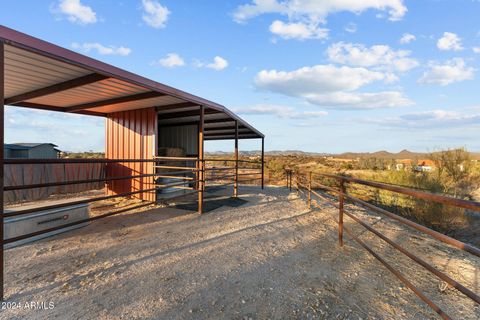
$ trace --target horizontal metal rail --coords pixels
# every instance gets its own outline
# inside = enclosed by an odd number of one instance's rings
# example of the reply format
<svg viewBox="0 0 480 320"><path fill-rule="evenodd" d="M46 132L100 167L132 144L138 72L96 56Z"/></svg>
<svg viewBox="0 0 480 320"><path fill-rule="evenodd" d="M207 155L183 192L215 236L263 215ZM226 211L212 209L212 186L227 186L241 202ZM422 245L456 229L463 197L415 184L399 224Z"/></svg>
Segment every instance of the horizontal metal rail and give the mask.
<svg viewBox="0 0 480 320"><path fill-rule="evenodd" d="M344 213L352 219L380 238L404 254L430 272L434 274L441 279L467 296L473 300L480 305L480 297L470 290L440 271L433 267L423 260L410 252L391 240L375 229L352 214L345 210Z"/></svg>
<svg viewBox="0 0 480 320"><path fill-rule="evenodd" d="M334 175L317 173L314 175L329 178L333 178L340 181L340 190L314 182L315 188L323 189L338 195L339 203L338 205L315 191L312 182L312 173L309 177L308 186L300 182L300 176L297 172L296 178L297 186L297 190L307 189L309 200L312 194L339 209L339 219L337 222L339 226L339 237L340 245L343 245L342 236L344 230L358 243L378 260L418 296L422 300L426 303L444 319L450 319L450 317L410 282L403 275L384 260L367 245L357 237L347 228L343 224L343 215L346 215L362 226L436 276L458 290L476 303L480 304L480 296L450 277L429 264L425 261L402 247L345 209L343 203L347 199L356 204L367 208L384 215L425 234L429 235L442 242L468 252L476 256L480 257L480 249L462 242L418 224L386 210L375 206L367 202L354 197L347 193L344 183L356 183L400 193L427 200L431 200L448 205L451 205L469 209L476 208L477 203L469 201L465 202L463 200L459 202L453 201L458 199L448 197L391 185Z"/></svg>
<svg viewBox="0 0 480 320"><path fill-rule="evenodd" d="M346 197L354 202L377 212L385 215L391 218L415 229L425 234L429 235L438 240L442 242L480 257L480 249L465 243L443 234L404 218L384 209L375 206L369 203L359 199L351 196L347 194Z"/></svg>
<svg viewBox="0 0 480 320"><path fill-rule="evenodd" d="M61 208L73 205L83 204L88 203L105 200L122 197L126 197L131 195L149 192L158 190L156 187L152 188L135 191L124 193L112 195L97 197L85 199L69 202L45 206L22 210L14 212L5 212L3 217L9 217L18 216L35 212L54 209Z"/></svg>
<svg viewBox="0 0 480 320"><path fill-rule="evenodd" d="M426 296L416 287L401 273L393 267L356 236L348 229L350 228L343 227L347 234L366 250L380 262L391 272L402 282L411 290L422 300L428 305L438 314L444 319L450 320L452 318L441 309L431 300Z"/></svg>
<svg viewBox="0 0 480 320"><path fill-rule="evenodd" d="M193 172L190 170L184 170L182 171L177 171L165 172L161 172L157 174L166 175L174 175L189 174Z"/></svg>
<svg viewBox="0 0 480 320"><path fill-rule="evenodd" d="M20 185L8 186L4 187L4 191L8 191L38 188L69 185L80 184L95 183L102 182L106 182L120 180L124 180L158 176L158 174L143 174L141 175L114 177L97 179L93 179L77 180L57 182L45 183L25 185Z"/></svg>
<svg viewBox="0 0 480 320"><path fill-rule="evenodd" d="M56 159L4 159L4 164L60 164L83 163L132 163L136 162L141 163L150 163L159 162L155 159L121 159L91 158L58 158Z"/></svg>
<svg viewBox="0 0 480 320"><path fill-rule="evenodd" d="M159 178L176 179L188 181L192 181L195 179L192 177L184 177L172 175L166 175L160 174L156 176Z"/></svg>
<svg viewBox="0 0 480 320"><path fill-rule="evenodd" d="M447 205L454 206L477 211L480 211L480 203L472 201L454 198L446 196L423 191L420 191L388 184L364 180L342 176L327 174L321 173L323 174L317 174L327 177L345 181L347 182L354 183L390 191L411 196L416 198L435 202Z"/></svg>
<svg viewBox="0 0 480 320"><path fill-rule="evenodd" d="M194 188L192 187L180 186L180 185L178 186L170 186L169 188L173 189L186 190L194 190Z"/></svg>
<svg viewBox="0 0 480 320"><path fill-rule="evenodd" d="M238 160L232 159L204 159L204 161L209 162L235 162ZM249 160L243 160L239 159L238 162L241 163L246 163L259 164L263 163L261 161Z"/></svg>
<svg viewBox="0 0 480 320"><path fill-rule="evenodd" d="M199 171L199 169L194 167L190 167L174 166L156 165L155 168L160 169L169 169L188 170L192 172L197 171Z"/></svg>

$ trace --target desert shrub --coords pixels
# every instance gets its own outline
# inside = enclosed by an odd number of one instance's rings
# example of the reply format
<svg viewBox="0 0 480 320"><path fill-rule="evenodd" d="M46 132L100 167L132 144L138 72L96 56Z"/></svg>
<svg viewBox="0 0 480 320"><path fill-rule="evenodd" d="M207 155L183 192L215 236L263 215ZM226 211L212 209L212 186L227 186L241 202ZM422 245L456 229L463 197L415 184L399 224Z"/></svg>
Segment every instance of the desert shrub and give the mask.
<svg viewBox="0 0 480 320"><path fill-rule="evenodd" d="M435 169L430 172L417 172L413 170L389 171L376 172L372 174L357 175L358 178L408 187L430 192L445 194L461 199L470 199L473 191L478 189L480 184L480 176L478 168L468 152L462 148L431 153L429 157L435 164ZM420 223L445 233L468 226L470 217L466 215L464 209L448 206L433 202L417 199L383 190L370 190L366 187L360 186L356 192L371 202L407 217Z"/></svg>

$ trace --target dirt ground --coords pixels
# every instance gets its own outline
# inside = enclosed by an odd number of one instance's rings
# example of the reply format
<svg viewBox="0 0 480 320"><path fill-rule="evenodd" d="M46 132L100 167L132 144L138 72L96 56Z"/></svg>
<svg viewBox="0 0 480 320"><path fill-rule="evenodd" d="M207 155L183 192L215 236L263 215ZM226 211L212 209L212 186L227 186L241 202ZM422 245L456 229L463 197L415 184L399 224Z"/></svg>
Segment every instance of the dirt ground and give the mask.
<svg viewBox="0 0 480 320"><path fill-rule="evenodd" d="M190 211L171 208L150 208L146 211L109 217L72 232L6 251L6 294L10 309L0 311L0 319L429 319L438 317L371 255L346 235L344 248L338 247L336 226L331 218L337 216L337 210L321 202L320 209L309 210L303 197L284 188L268 187L264 190L254 187L241 187L240 192L245 204L238 207L220 207L201 216ZM349 207L359 217L367 221L395 241L446 273L478 294L480 290L480 259L447 246L377 215ZM450 315L457 319L480 319L480 307L454 289L447 287L416 264L376 238L346 217L344 222L378 253L397 268Z"/></svg>

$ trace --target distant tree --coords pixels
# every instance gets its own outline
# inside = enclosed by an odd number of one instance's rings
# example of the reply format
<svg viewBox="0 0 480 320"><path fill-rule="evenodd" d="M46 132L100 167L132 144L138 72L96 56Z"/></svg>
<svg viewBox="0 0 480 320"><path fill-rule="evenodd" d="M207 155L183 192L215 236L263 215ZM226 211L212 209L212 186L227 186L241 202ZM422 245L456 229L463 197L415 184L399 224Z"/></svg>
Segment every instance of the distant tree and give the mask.
<svg viewBox="0 0 480 320"><path fill-rule="evenodd" d="M471 192L478 188L479 178L474 172L474 163L472 160L471 154L464 148L459 148L438 152L434 152L429 155L429 158L435 163L436 169L434 173L434 177L444 188L443 192L459 197L466 197L471 194Z"/></svg>

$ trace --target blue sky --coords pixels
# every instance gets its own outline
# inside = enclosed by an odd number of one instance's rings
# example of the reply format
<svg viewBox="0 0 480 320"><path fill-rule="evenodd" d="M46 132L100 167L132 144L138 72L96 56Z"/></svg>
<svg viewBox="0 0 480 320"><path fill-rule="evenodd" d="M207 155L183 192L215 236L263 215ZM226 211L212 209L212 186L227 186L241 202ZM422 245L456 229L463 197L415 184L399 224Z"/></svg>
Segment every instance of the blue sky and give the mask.
<svg viewBox="0 0 480 320"><path fill-rule="evenodd" d="M447 1L357 0L280 0L197 1L163 0L96 1L92 0L18 0L3 2L0 17L1 24L225 105L235 111L266 135L266 150L300 149L305 151L326 152L399 150L430 151L443 148L465 147L473 151L480 151L480 93L477 73L480 65L480 1L466 0ZM60 114L9 107L6 112L6 142L54 142L64 150L103 150L104 121L99 118ZM207 150L232 150L232 142L207 142ZM258 149L259 141L241 141L240 149Z"/></svg>

